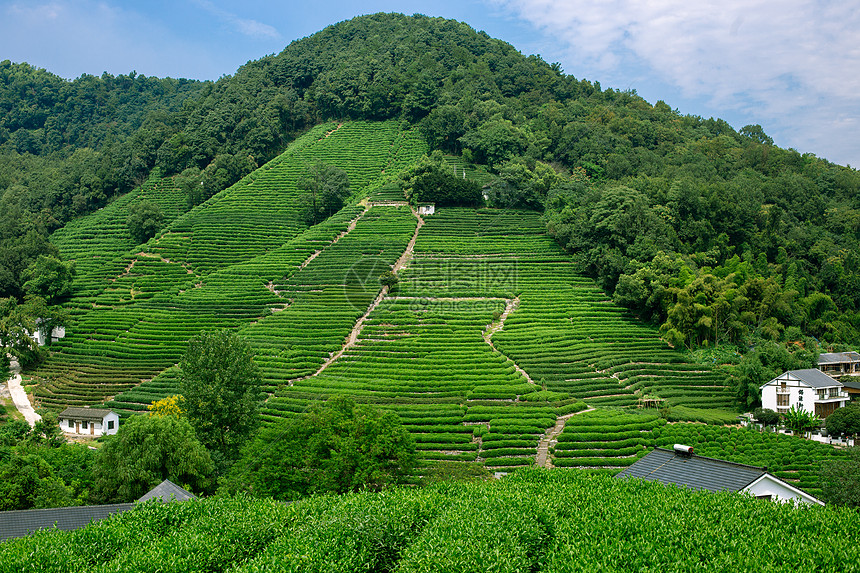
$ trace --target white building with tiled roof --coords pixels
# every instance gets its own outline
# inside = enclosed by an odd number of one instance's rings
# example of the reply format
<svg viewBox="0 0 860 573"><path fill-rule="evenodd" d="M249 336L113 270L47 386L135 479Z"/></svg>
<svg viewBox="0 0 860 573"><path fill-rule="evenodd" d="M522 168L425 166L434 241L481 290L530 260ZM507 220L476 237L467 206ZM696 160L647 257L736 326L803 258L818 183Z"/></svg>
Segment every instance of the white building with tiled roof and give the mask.
<svg viewBox="0 0 860 573"><path fill-rule="evenodd" d="M69 407L58 415L60 428L69 436L96 436L116 434L119 426L119 415L111 410L107 409L81 408Z"/></svg>
<svg viewBox="0 0 860 573"><path fill-rule="evenodd" d="M838 376L845 375L860 375L860 353L851 351L852 352L826 353L819 354L818 365L819 369L826 374Z"/></svg>
<svg viewBox="0 0 860 573"><path fill-rule="evenodd" d="M819 417L824 418L837 409L846 405L849 399L841 383L817 369L805 369L788 371L775 378L762 386L762 407L770 409L780 413L786 413L791 407L813 413Z"/></svg>
<svg viewBox="0 0 860 573"><path fill-rule="evenodd" d="M775 501L792 501L811 504L824 505L822 501L794 486L772 475L764 468L696 455L692 447L684 445L675 445L673 449L656 448L617 475L618 478L636 478L680 486L698 490L744 492L757 498Z"/></svg>

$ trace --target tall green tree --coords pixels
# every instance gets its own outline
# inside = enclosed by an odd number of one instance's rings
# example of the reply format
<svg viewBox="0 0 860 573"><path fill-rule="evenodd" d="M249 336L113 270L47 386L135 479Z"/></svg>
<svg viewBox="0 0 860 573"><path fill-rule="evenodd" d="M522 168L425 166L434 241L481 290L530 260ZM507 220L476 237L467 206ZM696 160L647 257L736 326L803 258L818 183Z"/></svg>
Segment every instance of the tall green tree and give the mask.
<svg viewBox="0 0 860 573"><path fill-rule="evenodd" d="M72 281L76 273L74 262L64 262L55 257L47 255L39 255L35 262L25 271L24 276L26 280L23 286L28 296L38 296L43 298L53 304L70 293Z"/></svg>
<svg viewBox="0 0 860 573"><path fill-rule="evenodd" d="M351 192L348 174L343 170L334 166L323 163L317 163L308 167L297 181L297 188L305 192L302 198L302 208L303 218L307 224L312 225L319 223L341 209Z"/></svg>
<svg viewBox="0 0 860 573"><path fill-rule="evenodd" d="M103 502L119 503L133 501L166 479L199 492L208 490L212 483L213 462L206 448L201 444L187 420L173 416L134 415L121 424L117 434L107 437L105 445L99 451L94 468L96 496Z"/></svg>
<svg viewBox="0 0 860 573"><path fill-rule="evenodd" d="M856 508L860 507L860 447L855 446L848 449L847 459L843 458L822 462L819 474L822 491L822 497L825 503Z"/></svg>
<svg viewBox="0 0 860 573"><path fill-rule="evenodd" d="M253 434L259 424L259 404L264 397L261 387L260 372L253 360L253 353L249 345L236 334L225 330L204 332L189 341L187 349L180 362L180 391L183 397L182 408L200 440L213 454L220 471L238 457L242 446Z"/></svg>
<svg viewBox="0 0 860 573"><path fill-rule="evenodd" d="M0 362L6 363L6 352L23 359L30 353L36 351L37 347L31 337L31 333L35 331L35 323L32 318L18 302L14 297L0 298Z"/></svg>
<svg viewBox="0 0 860 573"><path fill-rule="evenodd" d="M160 207L156 204L150 201L143 201L130 207L127 222L128 228L131 235L137 243L143 243L154 236L161 229L164 219L164 215Z"/></svg>
<svg viewBox="0 0 860 573"><path fill-rule="evenodd" d="M825 421L826 428L829 435L838 436L855 436L860 435L860 405L853 404L840 408L828 415Z"/></svg>
<svg viewBox="0 0 860 573"><path fill-rule="evenodd" d="M21 306L24 315L29 318L34 327L34 333L37 329L48 346L52 343L54 330L67 325L69 318L69 312L59 305L49 305L44 298L37 296L27 297L25 304Z"/></svg>
<svg viewBox="0 0 860 573"><path fill-rule="evenodd" d="M381 411L369 405L357 405L350 397L335 397L308 413L297 416L266 428L246 447L241 461L234 466L226 487L228 491L245 490L259 496L290 500L316 493L341 493L363 489L379 490L403 482L413 469L416 459L414 441L395 413Z"/></svg>
<svg viewBox="0 0 860 573"><path fill-rule="evenodd" d="M432 202L440 206L477 206L483 203L482 191L480 185L469 179L456 176L451 167L446 164L441 153L437 151L421 159L400 175L400 183L406 195L413 203Z"/></svg>

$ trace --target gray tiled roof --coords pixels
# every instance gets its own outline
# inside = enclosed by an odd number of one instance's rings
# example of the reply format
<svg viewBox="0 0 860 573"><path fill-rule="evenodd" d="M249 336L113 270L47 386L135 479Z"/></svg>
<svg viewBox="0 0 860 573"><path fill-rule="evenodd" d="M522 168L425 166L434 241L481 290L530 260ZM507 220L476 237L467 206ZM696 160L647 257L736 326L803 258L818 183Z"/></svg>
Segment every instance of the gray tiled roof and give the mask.
<svg viewBox="0 0 860 573"><path fill-rule="evenodd" d="M113 514L131 510L135 503L66 507L48 509L0 511L0 541L24 536L31 532L55 527L59 530L70 531L83 527L94 521L102 520ZM142 496L138 502L156 498L164 502L181 501L196 499L194 495L166 480Z"/></svg>
<svg viewBox="0 0 860 573"><path fill-rule="evenodd" d="M23 536L37 530L54 528L66 531L74 530L87 525L91 522L101 520L115 513L123 512L133 508L133 503L107 505L68 507L48 509L8 511L0 512L0 541Z"/></svg>
<svg viewBox="0 0 860 573"><path fill-rule="evenodd" d="M826 364L834 364L860 361L860 353L852 351L851 352L831 353L823 353L819 355L818 362L819 365Z"/></svg>
<svg viewBox="0 0 860 573"><path fill-rule="evenodd" d="M197 499L194 495L173 483L169 480L165 480L142 497L137 501L144 502L152 499L157 498L164 502L173 501L184 501L190 499Z"/></svg>
<svg viewBox="0 0 860 573"><path fill-rule="evenodd" d="M654 450L620 473L616 477L634 477L669 484L673 484L712 491L740 491L766 473L764 468L746 465L695 455L689 457L678 455L672 450L656 447Z"/></svg>
<svg viewBox="0 0 860 573"><path fill-rule="evenodd" d="M839 382L826 374L817 369L806 369L802 370L796 370L788 371L788 373L801 380L813 388L820 388L838 386L842 386Z"/></svg>
<svg viewBox="0 0 860 573"><path fill-rule="evenodd" d="M105 409L79 408L69 407L58 416L59 419L101 420L113 410Z"/></svg>

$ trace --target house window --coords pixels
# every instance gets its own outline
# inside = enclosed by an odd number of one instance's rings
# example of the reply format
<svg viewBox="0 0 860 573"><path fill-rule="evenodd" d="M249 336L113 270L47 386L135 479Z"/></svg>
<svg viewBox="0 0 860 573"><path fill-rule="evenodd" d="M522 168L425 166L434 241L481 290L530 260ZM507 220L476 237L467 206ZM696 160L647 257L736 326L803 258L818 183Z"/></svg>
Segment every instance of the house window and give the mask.
<svg viewBox="0 0 860 573"><path fill-rule="evenodd" d="M88 422L86 421L82 421L81 426L81 428L85 430L88 429Z"/></svg>
<svg viewBox="0 0 860 573"><path fill-rule="evenodd" d="M74 424L73 420L68 420L68 426L71 430L72 429L74 428Z"/></svg>
<svg viewBox="0 0 860 573"><path fill-rule="evenodd" d="M824 399L825 397L825 390L821 389L820 388L817 392L819 400L820 399Z"/></svg>
<svg viewBox="0 0 860 573"><path fill-rule="evenodd" d="M780 385L780 389L784 391L787 389L787 385L786 381L781 381Z"/></svg>
<svg viewBox="0 0 860 573"><path fill-rule="evenodd" d="M114 428L114 422L113 420L109 420L107 423L107 429L109 430L113 430Z"/></svg>
<svg viewBox="0 0 860 573"><path fill-rule="evenodd" d="M777 406L789 407L789 395L787 394L778 394L777 397Z"/></svg>

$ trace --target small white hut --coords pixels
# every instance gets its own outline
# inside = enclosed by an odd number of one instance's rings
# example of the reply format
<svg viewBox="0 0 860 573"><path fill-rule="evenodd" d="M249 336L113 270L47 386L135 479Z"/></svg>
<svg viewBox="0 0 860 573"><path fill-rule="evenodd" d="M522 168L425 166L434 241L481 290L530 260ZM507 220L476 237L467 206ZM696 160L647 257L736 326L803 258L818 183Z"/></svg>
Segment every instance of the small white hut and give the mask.
<svg viewBox="0 0 860 573"><path fill-rule="evenodd" d="M108 409L80 408L69 407L58 416L60 428L69 436L96 436L117 434L119 425L119 415L113 411Z"/></svg>

